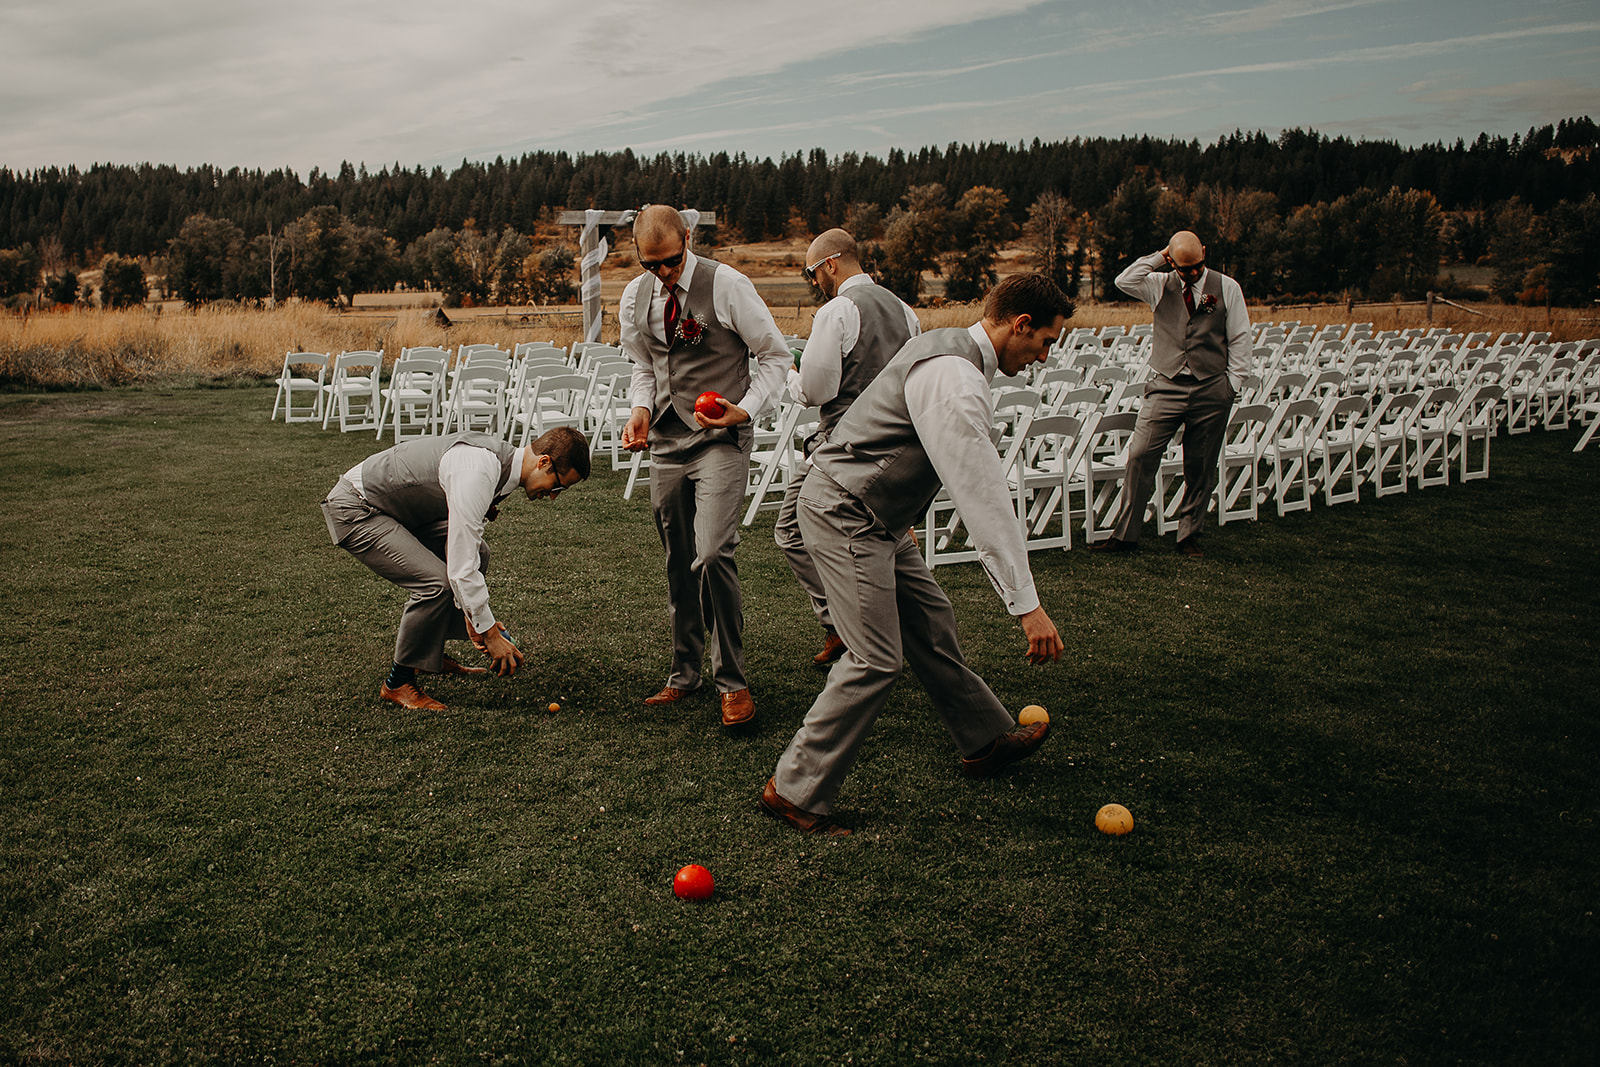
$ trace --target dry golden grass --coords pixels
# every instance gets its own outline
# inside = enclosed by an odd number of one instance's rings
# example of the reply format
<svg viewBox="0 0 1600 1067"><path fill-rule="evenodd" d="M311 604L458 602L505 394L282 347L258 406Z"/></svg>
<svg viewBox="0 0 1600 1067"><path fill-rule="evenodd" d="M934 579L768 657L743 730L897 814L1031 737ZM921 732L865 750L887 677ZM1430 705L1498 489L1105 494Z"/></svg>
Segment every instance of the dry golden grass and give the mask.
<svg viewBox="0 0 1600 1067"><path fill-rule="evenodd" d="M317 304L291 303L269 311L229 306L193 310L144 308L119 311L76 309L27 315L0 314L0 385L27 388L66 388L192 377L215 379L275 377L287 351L337 352L382 349L391 363L405 347L490 342L508 348L523 340L550 340L565 346L581 337L574 325L550 325L540 318L481 313L442 327L432 310L398 309L390 313L340 313ZM1600 321L1588 309L1535 309L1480 304L1477 315L1440 304L1434 310L1433 324L1461 332L1549 331L1558 342L1600 336ZM1342 306L1251 310L1253 322L1295 320L1316 325L1371 321L1378 330L1428 325L1425 308L1419 305L1364 305L1348 313ZM1080 306L1072 326L1131 325L1149 320L1143 305L1086 303ZM918 310L925 328L969 325L982 313L979 304L965 304ZM781 330L808 336L815 308L779 304L772 309ZM607 340L616 341L615 317L608 319Z"/></svg>
<svg viewBox="0 0 1600 1067"><path fill-rule="evenodd" d="M41 388L120 384L187 376L215 378L271 378L277 375L287 351L334 353L357 350L384 350L390 362L406 347L429 345L448 347L470 342L496 342L508 347L521 340L544 339L565 345L579 336L575 329L540 329L499 318L482 318L443 328L430 311L404 310L385 316L342 314L321 305L295 302L270 310L212 306L195 310L143 308L123 310L72 309L28 315L0 315L0 384Z"/></svg>

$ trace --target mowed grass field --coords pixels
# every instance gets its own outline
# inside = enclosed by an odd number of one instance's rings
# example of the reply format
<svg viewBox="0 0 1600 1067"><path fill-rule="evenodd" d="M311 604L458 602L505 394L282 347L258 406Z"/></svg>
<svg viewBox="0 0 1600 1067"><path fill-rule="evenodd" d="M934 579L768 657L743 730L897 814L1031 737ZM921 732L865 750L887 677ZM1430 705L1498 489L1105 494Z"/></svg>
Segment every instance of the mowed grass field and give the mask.
<svg viewBox="0 0 1600 1067"><path fill-rule="evenodd" d="M317 503L341 472L377 447L370 436L270 423L271 388L147 388L0 397L4 523L0 535L0 1061L98 1063L1205 1063L1588 1064L1600 1042L1598 618L1600 614L1600 449L1570 454L1578 430L1496 439L1491 480L1208 530L1206 560L1182 561L1163 539L1132 558L1040 552L1034 574L1069 647L1060 665L1028 667L1021 636L974 565L942 568L970 661L1011 707L1048 706L1054 733L1038 755L995 781L966 782L915 678L903 680L840 798L854 837L822 843L760 815L757 794L825 676L806 664L820 636L760 517L741 546L749 666L761 724L752 737L723 736L709 695L664 710L641 707L668 667L664 580L647 502L607 471L554 502L511 501L491 531L493 602L529 655L519 678L436 682L449 714L406 714L376 699L402 598L327 541ZM716 896L696 905L672 897L672 873L693 861L713 870ZM1094 831L1095 810L1113 800L1131 808L1138 827L1121 840Z"/></svg>

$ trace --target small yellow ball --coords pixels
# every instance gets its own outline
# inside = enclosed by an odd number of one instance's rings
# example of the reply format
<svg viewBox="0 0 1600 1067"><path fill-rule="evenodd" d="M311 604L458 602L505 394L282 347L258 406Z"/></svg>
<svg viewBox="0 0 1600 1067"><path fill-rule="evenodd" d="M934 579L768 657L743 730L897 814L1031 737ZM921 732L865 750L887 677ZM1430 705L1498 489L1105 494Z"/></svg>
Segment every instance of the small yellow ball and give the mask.
<svg viewBox="0 0 1600 1067"><path fill-rule="evenodd" d="M552 713L560 711L560 704L552 702L548 706L548 711Z"/></svg>
<svg viewBox="0 0 1600 1067"><path fill-rule="evenodd" d="M1018 725L1027 726L1039 722L1049 723L1050 719L1048 713L1044 707L1035 704L1024 707L1018 717Z"/></svg>
<svg viewBox="0 0 1600 1067"><path fill-rule="evenodd" d="M1111 803L1103 806L1096 815L1095 824L1100 831L1109 835L1120 836L1129 833L1134 827L1134 820L1130 811L1121 804Z"/></svg>

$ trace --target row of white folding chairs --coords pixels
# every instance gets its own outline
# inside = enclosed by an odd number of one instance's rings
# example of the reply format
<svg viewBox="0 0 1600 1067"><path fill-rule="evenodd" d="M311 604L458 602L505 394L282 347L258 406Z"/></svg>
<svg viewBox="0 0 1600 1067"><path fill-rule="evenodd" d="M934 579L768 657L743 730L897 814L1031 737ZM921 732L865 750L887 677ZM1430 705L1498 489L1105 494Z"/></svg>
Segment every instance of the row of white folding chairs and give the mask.
<svg viewBox="0 0 1600 1067"><path fill-rule="evenodd" d="M1447 386L1421 394L1387 394L1375 399L1337 395L1241 405L1232 414L1211 503L1220 523L1257 518L1258 506L1274 499L1279 514L1308 509L1319 494L1328 505L1357 501L1368 484L1376 497L1450 482L1452 469L1460 482L1488 477L1493 412L1501 397L1501 386L1485 385L1466 397ZM1090 544L1108 536L1120 501L1128 444L1137 421L1137 411L1107 408L1019 418L1017 433L1001 440L1002 463L1014 496L1015 512L1030 550L1071 547L1075 524ZM953 502L941 493L924 519L921 541L930 566L976 558ZM1149 510L1160 535L1176 528L1183 489L1181 433L1161 462Z"/></svg>

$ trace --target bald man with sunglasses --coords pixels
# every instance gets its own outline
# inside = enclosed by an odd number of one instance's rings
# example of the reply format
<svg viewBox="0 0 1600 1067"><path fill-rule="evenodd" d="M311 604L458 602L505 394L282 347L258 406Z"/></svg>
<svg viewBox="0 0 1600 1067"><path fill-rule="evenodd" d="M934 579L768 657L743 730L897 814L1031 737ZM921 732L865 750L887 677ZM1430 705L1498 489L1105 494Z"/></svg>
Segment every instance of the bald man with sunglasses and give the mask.
<svg viewBox="0 0 1600 1067"><path fill-rule="evenodd" d="M862 391L909 339L922 333L915 311L867 275L860 264L856 242L847 231L834 227L815 238L807 250L803 273L829 300L815 315L799 368L789 372L790 392L799 405L819 408L819 429L805 442L806 460L823 442ZM806 549L798 518L798 500L805 472L790 481L774 527L774 537L799 585L807 594L824 635L822 650L810 659L815 666L827 667L846 651L828 610L825 590Z"/></svg>
<svg viewBox="0 0 1600 1067"><path fill-rule="evenodd" d="M1184 489L1179 511L1177 550L1193 560L1203 557L1199 536L1218 476L1218 465L1232 406L1251 369L1251 326L1241 288L1235 280L1207 267L1205 248L1193 231L1181 231L1173 235L1165 249L1136 260L1115 279L1118 289L1151 305L1154 325L1150 366L1154 374L1147 386L1127 455L1121 506L1111 537L1090 547L1097 552L1127 552L1137 550L1144 518L1160 464L1179 427L1183 427Z"/></svg>
<svg viewBox="0 0 1600 1067"><path fill-rule="evenodd" d="M702 687L702 664L710 628L712 676L720 697L723 726L742 726L752 722L756 713L744 672L742 596L735 557L753 442L751 420L780 396L792 358L786 340L750 280L730 266L696 256L688 247L688 229L678 210L660 204L642 209L633 223L634 240L643 272L628 284L618 305L622 349L634 363L629 394L633 413L621 436L625 449L651 451L651 504L665 556L673 647L671 668L663 687L643 702L658 707L685 699ZM726 401L720 416L696 410L696 399L705 392L718 392Z"/></svg>

